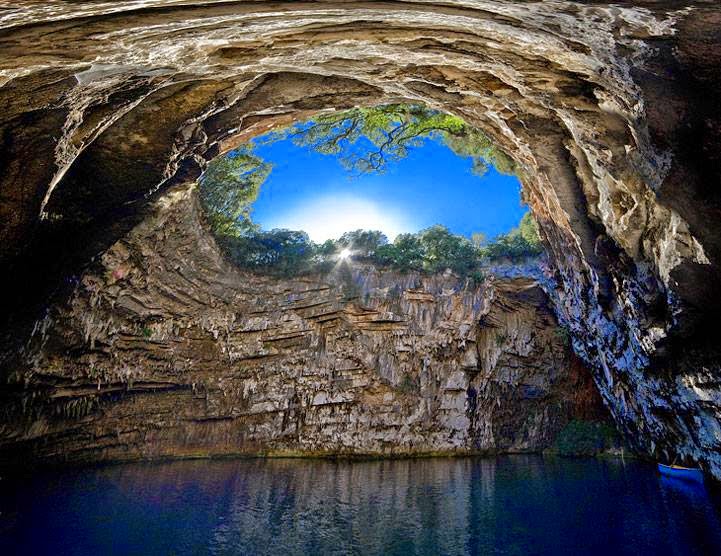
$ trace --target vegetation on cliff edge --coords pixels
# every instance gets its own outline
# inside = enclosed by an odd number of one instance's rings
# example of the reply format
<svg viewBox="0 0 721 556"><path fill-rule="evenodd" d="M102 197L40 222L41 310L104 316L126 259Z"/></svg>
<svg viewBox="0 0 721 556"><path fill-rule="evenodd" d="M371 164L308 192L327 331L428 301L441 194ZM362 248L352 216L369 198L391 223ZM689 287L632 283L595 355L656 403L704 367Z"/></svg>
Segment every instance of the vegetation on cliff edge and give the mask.
<svg viewBox="0 0 721 556"><path fill-rule="evenodd" d="M312 241L305 232L280 229L267 231L255 230L235 235L218 236L219 244L232 261L240 267L258 272L283 276L291 276L315 272L325 272L330 270L338 260L338 253L345 249L349 250L351 258L383 268L388 268L402 272L417 271L430 274L450 270L460 276L473 278L481 282L481 269L487 262L505 260L518 262L525 258L538 255L541 251L540 242L533 226L519 227L493 241L478 245L464 236L453 234L444 226L436 225L413 234L400 234L391 244L380 231L357 230L343 234L340 238L319 244ZM528 213L523 219L530 222L531 218Z"/></svg>
<svg viewBox="0 0 721 556"><path fill-rule="evenodd" d="M260 272L284 276L327 271L334 265L341 249L350 249L353 258L400 271L440 272L449 269L462 276L482 277L479 268L485 261L506 260L517 261L541 252L537 228L529 213L515 229L488 242L481 234L474 234L472 239L453 234L444 226L436 225L414 234L401 234L391 244L380 231L357 230L321 244L313 243L305 232L282 229L262 230L251 220L252 205L272 169L271 165L253 153L253 145L249 144L211 162L200 181L200 197L211 229L225 253L240 267ZM409 151L429 138L439 139L458 155L473 159L473 172L482 176L491 164L500 172L510 174L516 171L514 162L481 132L469 126L460 118L416 105L396 104L320 115L313 119L269 134L258 140L267 143L289 138L298 145L309 147L320 153L337 156L342 164L353 173L383 172L389 163L406 157Z"/></svg>

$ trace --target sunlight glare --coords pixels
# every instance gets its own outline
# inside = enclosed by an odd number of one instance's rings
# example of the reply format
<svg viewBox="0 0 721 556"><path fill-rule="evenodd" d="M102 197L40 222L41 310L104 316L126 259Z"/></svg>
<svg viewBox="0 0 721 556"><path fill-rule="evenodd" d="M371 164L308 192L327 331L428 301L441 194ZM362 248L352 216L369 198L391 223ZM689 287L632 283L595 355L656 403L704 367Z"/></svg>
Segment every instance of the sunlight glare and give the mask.
<svg viewBox="0 0 721 556"><path fill-rule="evenodd" d="M399 212L389 207L381 207L371 201L353 196L330 196L323 198L315 199L294 207L286 213L275 215L274 221L266 224L268 228L278 227L306 231L312 240L318 242L339 238L343 233L360 229L382 231L391 242L398 234L415 231L415 227Z"/></svg>

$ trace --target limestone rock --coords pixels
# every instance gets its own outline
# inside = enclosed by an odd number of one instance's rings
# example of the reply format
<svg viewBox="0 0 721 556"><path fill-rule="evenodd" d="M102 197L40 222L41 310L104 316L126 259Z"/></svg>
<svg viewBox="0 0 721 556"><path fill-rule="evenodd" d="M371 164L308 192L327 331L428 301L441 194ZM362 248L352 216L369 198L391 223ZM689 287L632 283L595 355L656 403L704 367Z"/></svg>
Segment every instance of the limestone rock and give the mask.
<svg viewBox="0 0 721 556"><path fill-rule="evenodd" d="M0 243L2 311L2 363L6 397L26 383L28 396L35 390L23 373L19 350L33 330L43 330L47 308L73 292L72 278L147 218L150 204L175 185L193 183L211 157L269 129L319 111L400 100L419 102L459 115L494 138L520 165L525 196L535 214L549 250L552 275L545 284L559 318L571 331L574 349L593 369L594 379L619 428L638 449L657 458L685 455L721 479L721 359L716 322L721 306L721 115L717 91L721 90L721 7L714 0L597 2L503 0L252 2L217 2L209 0L161 0L102 2L55 2L16 1L0 13ZM117 309L154 318L157 306L118 288ZM114 322L88 321L90 339ZM179 306L193 300L176 287Z"/></svg>
<svg viewBox="0 0 721 556"><path fill-rule="evenodd" d="M607 418L590 375L560 337L545 294L532 278L493 279L480 286L450 275L401 274L351 262L351 272L280 280L242 272L226 263L204 229L192 189L160 202L157 214L109 249L92 269L82 275L69 302L53 307L26 349L22 373L36 394L30 401L21 392L13 404L18 408L0 425L0 452L6 458L45 458L57 462L216 454L405 455L539 450L550 447L560 429L573 417Z"/></svg>

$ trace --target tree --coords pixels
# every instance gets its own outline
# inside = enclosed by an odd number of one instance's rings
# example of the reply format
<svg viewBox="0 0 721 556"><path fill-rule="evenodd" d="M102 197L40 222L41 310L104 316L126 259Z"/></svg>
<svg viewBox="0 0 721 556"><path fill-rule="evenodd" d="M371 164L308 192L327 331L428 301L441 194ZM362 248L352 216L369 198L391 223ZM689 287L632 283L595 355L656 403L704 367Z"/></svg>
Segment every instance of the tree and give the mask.
<svg viewBox="0 0 721 556"><path fill-rule="evenodd" d="M247 149L239 149L226 156L217 158L210 163L200 180L200 198L212 231L218 236L237 236L244 231L253 228L250 217L251 205L256 200L261 186L271 172L272 165L255 156Z"/></svg>
<svg viewBox="0 0 721 556"><path fill-rule="evenodd" d="M362 257L368 257L373 256L376 251L379 247L388 243L387 237L380 231L374 230L372 231L359 229L351 232L344 233L336 242L341 248L347 248L351 250L355 256Z"/></svg>
<svg viewBox="0 0 721 556"><path fill-rule="evenodd" d="M282 229L274 229L269 231L252 231L235 236L225 236L221 242L222 246L236 264L240 267L288 277L305 273L311 270L315 253L315 245L305 232Z"/></svg>
<svg viewBox="0 0 721 556"><path fill-rule="evenodd" d="M463 276L467 275L479 266L481 259L481 253L469 239L452 233L445 226L436 225L414 234L402 234L397 237L393 244L382 245L376 251L372 258L373 262L382 266L388 266L404 272L413 270L431 273L441 272L449 269Z"/></svg>
<svg viewBox="0 0 721 556"><path fill-rule="evenodd" d="M415 234L400 234L396 238L393 244L382 245L377 249L373 261L383 266L389 266L404 272L423 269L423 263L424 257L423 248L419 239Z"/></svg>
<svg viewBox="0 0 721 556"><path fill-rule="evenodd" d="M471 234L471 242L478 248L480 248L488 242L486 234L479 232L475 232Z"/></svg>
<svg viewBox="0 0 721 556"><path fill-rule="evenodd" d="M479 130L471 127L464 123L464 127L456 133L447 133L444 137L445 144L458 156L471 158L473 162L472 170L475 175L482 176L488 171L489 165L493 166L498 172L508 175L516 174L516 164L508 155L494 144L489 137Z"/></svg>
<svg viewBox="0 0 721 556"><path fill-rule="evenodd" d="M388 243L386 238L380 231L356 230L345 234L337 240L328 240L321 244L313 243L305 232L280 229L265 231L251 229L239 234L220 236L218 240L222 248L237 265L243 268L267 274L289 277L314 272L327 272L334 268L339 250L346 248L353 250L357 256L379 266L392 268L401 272L417 271L431 274L450 270L459 275L470 277L477 283L483 282L483 259L517 261L538 255L541 251L541 245L532 243L525 237L533 230L527 222L523 232L520 225L509 233L501 235L479 247L466 237L454 234L442 225L436 225L414 234L400 234L393 243Z"/></svg>
<svg viewBox="0 0 721 556"><path fill-rule="evenodd" d="M422 145L426 139L440 140L459 156L472 158L474 174L483 175L487 170L489 164L495 165L500 172L511 174L515 172L515 163L503 151L499 150L485 134L465 123L461 118L419 105L407 104L393 104L367 108L356 108L338 113L322 114L304 123L298 124L271 134L265 141L272 142L290 137L296 145L308 147L320 153L336 155L345 167L356 173L383 172L389 163L405 158L411 149Z"/></svg>
<svg viewBox="0 0 721 556"><path fill-rule="evenodd" d="M315 246L315 254L317 257L324 258L329 257L335 254L339 250L337 243L333 239L328 239L323 243Z"/></svg>
<svg viewBox="0 0 721 556"><path fill-rule="evenodd" d="M448 268L464 276L478 268L481 256L515 258L538 252L540 244L535 224L529 216L523 219L518 229L487 244L482 234L474 234L473 240L455 235L443 226L434 226L415 234L401 234L391 245L381 232L361 230L346 233L341 238L318 245L312 242L305 233L288 230L261 231L251 220L251 207L273 167L252 152L253 143L213 161L200 179L200 197L212 230L222 247L236 263L245 268L286 275L325 268L339 249L348 248L357 256L403 271L439 272ZM482 175L492 163L500 172L513 173L516 165L479 130L470 127L461 118L418 105L408 104L394 104L325 114L270 134L260 141L270 143L289 137L298 145L309 147L321 153L336 155L344 166L355 172L383 172L389 163L406 157L410 151L428 139L439 140L460 156L471 158L474 172Z"/></svg>
<svg viewBox="0 0 721 556"><path fill-rule="evenodd" d="M267 144L290 137L296 144L310 148L320 153L336 155L344 166L354 172L383 172L388 164L406 157L411 150L429 139L442 141L458 155L472 159L474 172L480 175L492 164L502 173L512 173L516 170L513 161L493 144L485 134L465 123L461 118L419 105L409 104L392 104L366 108L355 108L340 112L320 115L306 122L297 124L269 134L255 143ZM212 229L218 235L238 235L254 228L250 215L252 203L256 200L260 188L271 172L272 166L253 153L253 144L249 144L211 162L200 181L200 196Z"/></svg>
<svg viewBox="0 0 721 556"><path fill-rule="evenodd" d="M450 269L460 274L464 275L478 264L478 252L469 239L462 236L453 234L445 227L441 225L436 225L419 232L419 237L423 252L423 266L426 271L432 273L439 272Z"/></svg>
<svg viewBox="0 0 721 556"><path fill-rule="evenodd" d="M526 212L519 223L518 230L519 233L529 245L536 247L540 247L541 243L537 223L530 212Z"/></svg>
<svg viewBox="0 0 721 556"><path fill-rule="evenodd" d="M522 218L518 226L511 230L506 234L502 234L498 236L492 241L485 244L480 249L483 256L491 260L495 260L508 259L512 261L518 261L522 259L539 255L543 250L538 231L537 225L530 212L527 212Z"/></svg>

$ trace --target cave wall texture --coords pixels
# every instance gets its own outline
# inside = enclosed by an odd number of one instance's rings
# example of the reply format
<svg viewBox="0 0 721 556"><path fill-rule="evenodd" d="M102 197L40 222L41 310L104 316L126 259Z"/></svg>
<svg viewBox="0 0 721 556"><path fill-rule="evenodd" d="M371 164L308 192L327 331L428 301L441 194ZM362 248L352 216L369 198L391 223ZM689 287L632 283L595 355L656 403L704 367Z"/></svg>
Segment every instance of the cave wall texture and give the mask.
<svg viewBox="0 0 721 556"><path fill-rule="evenodd" d="M285 279L243 273L225 260L203 223L194 188L179 188L155 202L153 214L110 248L81 277L66 303L53 305L26 348L23 376L32 379L35 397L25 409L20 396L0 423L0 450L12 464L27 461L77 462L217 455L322 455L385 456L538 451L549 447L571 418L605 421L609 418L589 372L561 335L547 296L531 276L490 277L481 285L447 274L428 276L381 271L357 263L340 265L327 275Z"/></svg>
<svg viewBox="0 0 721 556"><path fill-rule="evenodd" d="M597 388L629 444L654 457L684 455L721 479L721 374L716 319L720 306L721 221L720 154L721 9L714 0L689 2L641 0L614 2L452 0L377 2L331 1L303 2L148 0L141 2L15 2L0 13L0 256L2 260L2 362L5 399L21 397L25 408L42 389L30 361L48 314L74 296L85 267L152 216L161 197L195 180L210 158L269 128L323 110L392 101L415 101L461 116L493 137L520 164L525 197L539 222L549 253L551 273L543 283L560 321L572 331L574 351L591 367Z"/></svg>

